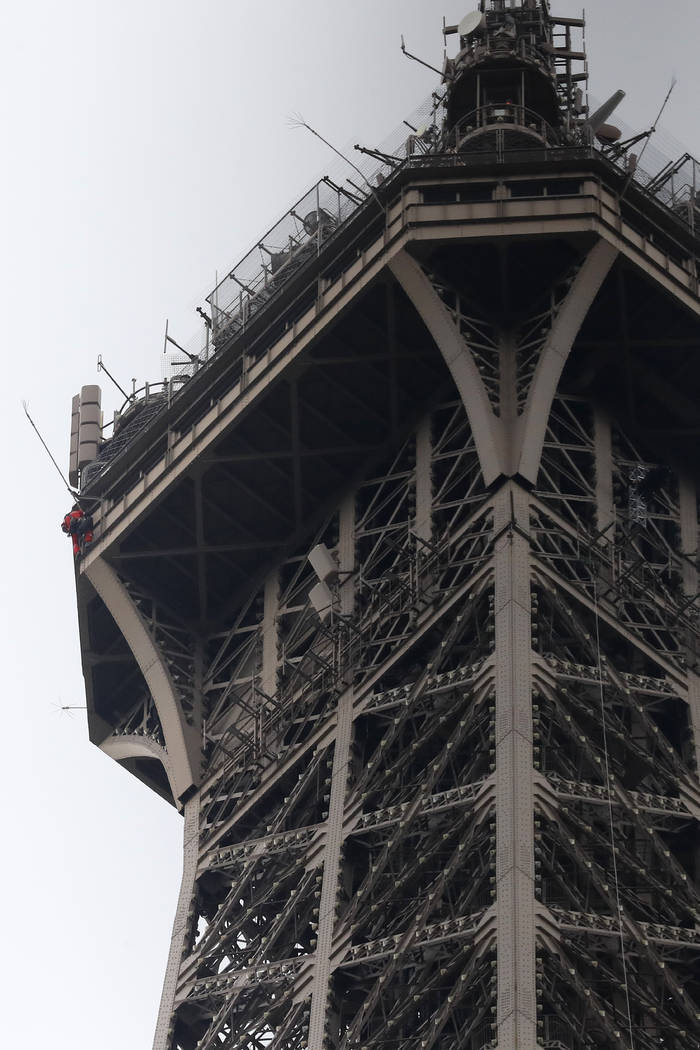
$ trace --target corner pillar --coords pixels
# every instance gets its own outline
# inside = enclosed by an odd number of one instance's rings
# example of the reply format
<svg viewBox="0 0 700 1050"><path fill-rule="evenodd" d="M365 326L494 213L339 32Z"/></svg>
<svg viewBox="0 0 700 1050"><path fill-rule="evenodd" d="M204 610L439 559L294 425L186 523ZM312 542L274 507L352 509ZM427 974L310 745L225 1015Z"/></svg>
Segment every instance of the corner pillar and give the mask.
<svg viewBox="0 0 700 1050"><path fill-rule="evenodd" d="M498 982L497 1021L500 1050L537 1050L536 982L536 919L535 896L533 731L532 718L531 597L530 592L529 506L527 492L510 481L496 494L494 508L496 535L494 597L496 679L495 697L497 827L496 856L496 902L498 914L497 971Z"/></svg>

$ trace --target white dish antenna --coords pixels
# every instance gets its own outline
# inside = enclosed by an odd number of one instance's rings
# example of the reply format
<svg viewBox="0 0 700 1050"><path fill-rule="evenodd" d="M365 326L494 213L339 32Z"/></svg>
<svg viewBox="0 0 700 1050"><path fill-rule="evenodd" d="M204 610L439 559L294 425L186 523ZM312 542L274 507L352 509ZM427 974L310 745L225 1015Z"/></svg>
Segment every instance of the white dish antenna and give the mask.
<svg viewBox="0 0 700 1050"><path fill-rule="evenodd" d="M621 131L617 126L606 123L599 127L595 133L597 139L605 145L611 144L617 141L621 138Z"/></svg>
<svg viewBox="0 0 700 1050"><path fill-rule="evenodd" d="M461 21L458 26L458 32L461 37L470 36L484 24L484 14L480 11L475 11L466 15Z"/></svg>

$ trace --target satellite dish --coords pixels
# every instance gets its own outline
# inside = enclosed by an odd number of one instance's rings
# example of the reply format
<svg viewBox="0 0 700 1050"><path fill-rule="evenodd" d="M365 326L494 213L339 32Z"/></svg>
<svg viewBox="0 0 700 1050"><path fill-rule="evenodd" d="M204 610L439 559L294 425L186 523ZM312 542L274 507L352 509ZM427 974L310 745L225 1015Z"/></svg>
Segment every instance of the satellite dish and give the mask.
<svg viewBox="0 0 700 1050"><path fill-rule="evenodd" d="M321 232L324 236L336 226L336 220L325 209L321 208L320 210L315 210L305 215L302 221L303 228L309 236L313 236L321 225Z"/></svg>
<svg viewBox="0 0 700 1050"><path fill-rule="evenodd" d="M481 11L476 11L468 14L462 19L458 26L458 32L461 37L469 36L482 26L484 21L484 16Z"/></svg>

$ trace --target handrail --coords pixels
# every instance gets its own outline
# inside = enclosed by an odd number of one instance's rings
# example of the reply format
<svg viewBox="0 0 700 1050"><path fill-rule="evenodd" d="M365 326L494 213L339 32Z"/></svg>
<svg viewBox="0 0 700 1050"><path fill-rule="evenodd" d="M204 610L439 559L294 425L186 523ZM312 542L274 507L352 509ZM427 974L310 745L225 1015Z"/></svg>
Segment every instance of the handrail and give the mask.
<svg viewBox="0 0 700 1050"><path fill-rule="evenodd" d="M558 146L575 144L564 142L562 133L557 131L536 112L514 103L504 102L480 106L462 117L444 136L440 144L443 151L452 149L461 150L466 142L487 129L520 128L526 132L536 132L545 143Z"/></svg>
<svg viewBox="0 0 700 1050"><path fill-rule="evenodd" d="M170 405L193 374L209 365L229 341L245 330L250 322L306 263L315 258L361 209L374 203L369 195L360 200L329 180L322 179L305 194L245 257L217 285L207 298L212 316L205 348L183 363L179 371L160 383L146 383L128 398L116 416L128 421L131 407L148 401L153 390L161 389L161 406ZM414 146L412 135L406 142L403 155L391 158L395 163L382 163L374 176L383 194L408 169L422 169L433 166L466 166L468 158L485 164L490 154L461 152L460 130L478 126L467 123L473 118L482 120L477 130L492 126L528 127L519 122L532 112L517 106L506 112L502 123L498 123L499 111L506 105L482 107L465 116L448 134L426 150L418 153L409 152ZM556 150L557 156L583 159L599 156L623 174L629 174L625 156L590 142L568 140L534 113L538 123L541 143L526 151L528 156L540 150L545 160ZM683 183L678 191L666 184L650 195L694 232L698 225L698 203L687 192L688 185L697 186L700 165L688 155L693 168L692 179L682 168ZM83 485L101 475L122 449L112 448L84 469ZM506 142L503 149L491 159L499 165L523 152L521 144L509 150ZM644 192L652 180L641 168L635 168L633 175L635 184ZM123 425L103 448L126 438L127 425ZM484 124L496 116L496 125ZM137 400L136 395L142 392L144 397Z"/></svg>

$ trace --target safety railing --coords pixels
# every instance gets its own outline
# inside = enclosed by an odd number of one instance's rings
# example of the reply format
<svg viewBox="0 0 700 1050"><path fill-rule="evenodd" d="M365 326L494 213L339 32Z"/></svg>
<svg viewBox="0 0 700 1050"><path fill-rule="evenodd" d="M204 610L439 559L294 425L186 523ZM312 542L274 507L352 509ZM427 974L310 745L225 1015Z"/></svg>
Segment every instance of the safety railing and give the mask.
<svg viewBox="0 0 700 1050"><path fill-rule="evenodd" d="M561 129L555 129L537 113L520 105L505 100L505 102L481 106L462 117L454 127L444 134L439 143L441 152L460 151L475 147L475 139L487 131L512 130L540 139L542 143L552 146L572 145L572 141L566 139ZM504 151L508 151L507 140L504 140ZM585 143L583 137L578 145Z"/></svg>
<svg viewBox="0 0 700 1050"><path fill-rule="evenodd" d="M492 158L495 163L539 151L545 160L553 149L572 159L602 155L694 228L700 220L699 206L700 170L697 162L687 153L680 164L669 163L654 177L638 167L631 169L625 152L596 143L582 127L572 130L555 128L534 111L512 103L485 105L467 114L448 132L441 134L434 123L406 137L388 153L372 152L372 162L356 181L340 185L327 178L320 180L274 225L245 257L222 279L207 298L211 311L213 352L240 332L306 262L318 255L330 239L370 196L373 187L384 187L406 167L453 166L468 162L468 153L474 139L488 129L519 131L533 138L532 146L524 147L522 139L505 135L494 157L476 150L480 163ZM183 364L182 373L190 373L194 370L190 362Z"/></svg>
<svg viewBox="0 0 700 1050"><path fill-rule="evenodd" d="M170 404L173 398L190 376L189 372L185 374L176 375L158 382L146 383L138 389L135 385L132 393L115 413L113 419L103 427L101 443L97 459L83 467L81 474L81 488L83 489L95 480L109 467L110 463L129 447L135 439L160 412ZM203 361L197 366L202 367Z"/></svg>
<svg viewBox="0 0 700 1050"><path fill-rule="evenodd" d="M628 153L619 146L594 143L582 127L572 132L552 127L537 114L521 106L504 103L480 107L465 116L446 133L441 133L434 121L412 135L391 138L391 152L371 151L361 174L346 179L342 186L326 176L314 185L219 282L207 298L211 316L196 338L172 355L169 378L164 381L161 408L171 401L185 382L205 366L264 310L302 267L320 254L376 190L383 193L403 171L436 167L465 167L472 163L500 165L520 159L559 159L582 160L601 156L695 231L700 228L700 164L687 152L675 163L661 159L653 176L631 162ZM95 480L141 428L135 421L131 428L118 423L113 437L104 444L97 460L83 471L82 486ZM532 136L532 145L523 146L523 135L503 133L495 150L471 149L471 140L489 128L520 131ZM145 384L121 411L124 418L139 400L152 401L158 384ZM434 117L437 111L425 105L421 111ZM149 408L148 419L155 413Z"/></svg>
<svg viewBox="0 0 700 1050"><path fill-rule="evenodd" d="M368 191L360 187L352 191L337 185L327 177L317 183L273 226L255 246L218 284L207 298L211 311L213 343L218 345L237 334L254 314L269 301L272 297L306 261L319 253L327 240L357 208Z"/></svg>

